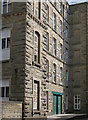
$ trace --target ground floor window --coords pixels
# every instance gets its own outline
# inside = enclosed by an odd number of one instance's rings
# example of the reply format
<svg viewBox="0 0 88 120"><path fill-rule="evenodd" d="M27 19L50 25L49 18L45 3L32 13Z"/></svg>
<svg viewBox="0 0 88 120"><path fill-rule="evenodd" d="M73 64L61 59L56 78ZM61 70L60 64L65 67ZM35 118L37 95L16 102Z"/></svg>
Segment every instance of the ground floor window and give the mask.
<svg viewBox="0 0 88 120"><path fill-rule="evenodd" d="M76 110L80 110L80 97L81 96L77 95L75 96L74 97L74 109Z"/></svg>
<svg viewBox="0 0 88 120"><path fill-rule="evenodd" d="M34 97L33 104L34 102L33 107L34 110L39 110L39 82L38 81L34 81Z"/></svg>

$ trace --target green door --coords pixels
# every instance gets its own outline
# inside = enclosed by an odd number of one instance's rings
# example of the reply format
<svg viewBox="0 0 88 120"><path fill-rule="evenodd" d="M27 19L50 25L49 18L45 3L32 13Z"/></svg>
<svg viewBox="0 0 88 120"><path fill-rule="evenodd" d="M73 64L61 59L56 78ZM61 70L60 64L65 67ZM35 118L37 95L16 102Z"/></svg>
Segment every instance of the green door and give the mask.
<svg viewBox="0 0 88 120"><path fill-rule="evenodd" d="M61 96L58 96L58 114L61 114Z"/></svg>
<svg viewBox="0 0 88 120"><path fill-rule="evenodd" d="M53 114L56 114L56 97L57 96L53 95Z"/></svg>

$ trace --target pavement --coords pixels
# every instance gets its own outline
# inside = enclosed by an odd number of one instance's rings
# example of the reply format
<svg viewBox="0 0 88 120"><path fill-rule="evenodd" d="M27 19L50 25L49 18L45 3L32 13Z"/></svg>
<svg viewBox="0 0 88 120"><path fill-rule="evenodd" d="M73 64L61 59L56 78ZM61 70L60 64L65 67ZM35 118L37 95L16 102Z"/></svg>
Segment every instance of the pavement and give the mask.
<svg viewBox="0 0 88 120"><path fill-rule="evenodd" d="M73 120L76 120L77 117L77 119L80 118L79 120L83 119L82 120L88 120L88 117L87 119L83 118L85 119L82 118L87 115L85 114L58 114L60 115L55 115L49 116L48 115L47 120L70 120L74 118L76 118Z"/></svg>

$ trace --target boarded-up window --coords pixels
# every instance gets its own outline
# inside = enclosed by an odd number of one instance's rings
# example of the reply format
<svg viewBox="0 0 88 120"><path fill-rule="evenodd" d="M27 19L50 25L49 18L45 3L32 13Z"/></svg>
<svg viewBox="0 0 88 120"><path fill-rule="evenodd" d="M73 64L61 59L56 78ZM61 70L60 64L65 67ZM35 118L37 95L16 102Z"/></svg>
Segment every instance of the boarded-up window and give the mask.
<svg viewBox="0 0 88 120"><path fill-rule="evenodd" d="M78 50L76 51L74 51L73 58L73 64L79 64L80 60L79 62L80 56L80 51Z"/></svg>

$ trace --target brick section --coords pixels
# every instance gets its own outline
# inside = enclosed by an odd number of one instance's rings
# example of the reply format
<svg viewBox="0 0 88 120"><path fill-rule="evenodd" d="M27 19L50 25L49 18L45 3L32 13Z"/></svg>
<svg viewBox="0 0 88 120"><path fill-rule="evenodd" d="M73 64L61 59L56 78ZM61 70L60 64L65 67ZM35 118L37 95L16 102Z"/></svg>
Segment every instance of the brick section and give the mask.
<svg viewBox="0 0 88 120"><path fill-rule="evenodd" d="M4 119L9 118L22 118L22 103L20 102L3 102L2 105L2 118L6 118Z"/></svg>

